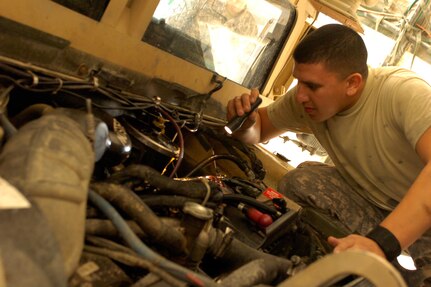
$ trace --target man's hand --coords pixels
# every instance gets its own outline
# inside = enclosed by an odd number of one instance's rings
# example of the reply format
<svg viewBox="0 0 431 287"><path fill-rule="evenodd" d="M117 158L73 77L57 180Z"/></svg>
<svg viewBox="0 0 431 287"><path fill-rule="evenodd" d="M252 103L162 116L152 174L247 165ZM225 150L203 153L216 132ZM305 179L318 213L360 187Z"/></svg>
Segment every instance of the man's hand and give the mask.
<svg viewBox="0 0 431 287"><path fill-rule="evenodd" d="M250 94L243 94L230 100L227 105L227 120L230 121L233 117L237 116L241 116L250 111L251 110L251 106L256 100L259 96L259 92L258 89L252 89ZM250 114L248 118L244 123L241 129L245 130L253 126L256 121L257 113L255 110L254 112Z"/></svg>
<svg viewBox="0 0 431 287"><path fill-rule="evenodd" d="M386 257L383 252L377 244L377 243L370 239L366 237L358 235L352 234L342 238L336 238L331 236L327 239L329 244L334 247L333 253L338 253L349 249L353 249L367 251L372 252L384 258Z"/></svg>

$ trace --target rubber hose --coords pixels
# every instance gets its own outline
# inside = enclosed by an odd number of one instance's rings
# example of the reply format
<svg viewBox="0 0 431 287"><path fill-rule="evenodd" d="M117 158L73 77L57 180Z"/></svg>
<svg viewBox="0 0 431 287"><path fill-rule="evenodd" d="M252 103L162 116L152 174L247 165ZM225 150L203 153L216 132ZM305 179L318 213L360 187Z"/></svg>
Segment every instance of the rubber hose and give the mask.
<svg viewBox="0 0 431 287"><path fill-rule="evenodd" d="M161 191L159 192L167 192L167 193L185 196L193 198L205 198L207 191L206 185L201 182L185 181L174 180L162 175L157 171L149 166L141 165L131 165L112 175L109 181L117 182L121 182L132 177L138 178L144 180L148 184L155 187ZM212 192L216 187L215 183L209 182ZM222 195L220 193L216 193L210 198L213 198Z"/></svg>
<svg viewBox="0 0 431 287"><path fill-rule="evenodd" d="M282 276L283 280L287 276L286 274L288 270L292 265L290 262L283 260L275 260L266 258L264 259L257 259L248 263L237 269L230 274L222 280L222 284L226 286L246 287L253 286L260 284L270 284L277 278Z"/></svg>
<svg viewBox="0 0 431 287"><path fill-rule="evenodd" d="M152 195L150 196L140 196L141 199L150 207L165 207L182 208L186 202L191 202L202 203L201 199L192 198L181 196L159 195ZM207 202L205 206L212 208L216 207L216 204L212 202Z"/></svg>
<svg viewBox="0 0 431 287"><path fill-rule="evenodd" d="M165 271L154 264L146 260L139 256L126 253L105 248L96 247L90 246L85 246L84 250L91 253L100 255L105 256L129 266L143 268L155 274L168 284L173 287L187 287L185 282L180 281Z"/></svg>
<svg viewBox="0 0 431 287"><path fill-rule="evenodd" d="M236 269L254 260L259 259L266 259L275 261L280 262L284 264L292 264L290 260L286 259L267 253L257 250L249 246L235 238L232 238L231 242L226 245L225 236L221 230L217 229L212 229L210 232L210 241L208 253L215 257L218 262L218 266L228 271ZM223 252L220 253L221 248L224 249Z"/></svg>
<svg viewBox="0 0 431 287"><path fill-rule="evenodd" d="M132 249L139 255L160 267L175 277L190 283L193 286L212 287L221 286L212 281L212 279L198 273L196 273L173 262L168 260L152 250L140 240L133 232L121 216L109 202L92 190L89 190L89 200L99 208L114 224L119 231L123 238Z"/></svg>
<svg viewBox="0 0 431 287"><path fill-rule="evenodd" d="M51 106L46 104L35 104L26 108L12 118L11 121L17 128L19 128L28 122L39 118L48 113L53 111L55 109Z"/></svg>
<svg viewBox="0 0 431 287"><path fill-rule="evenodd" d="M104 219L91 219L87 218L85 224L85 230L86 236L90 235L104 237L117 237L120 235L118 231L110 220ZM134 233L140 238L149 238L148 234L145 234L136 222L128 219L127 223ZM159 219L166 225L170 226L170 228L179 228L181 224L179 220L169 217L164 217Z"/></svg>
<svg viewBox="0 0 431 287"><path fill-rule="evenodd" d="M187 253L186 246L186 237L178 231L164 224L156 214L131 190L121 185L110 183L92 183L91 188L98 194L108 201L112 203L130 216L140 226L144 233L148 234L154 241L170 250L172 252L177 255L184 255Z"/></svg>
<svg viewBox="0 0 431 287"><path fill-rule="evenodd" d="M242 202L246 203L252 206L273 216L277 217L281 216L281 213L274 208L271 207L262 202L259 201L249 196L237 194L227 194L223 195L223 202L230 204L236 204Z"/></svg>
<svg viewBox="0 0 431 287"><path fill-rule="evenodd" d="M91 235L105 237L117 237L119 234L117 230L110 220L98 219L86 219L85 226L85 235ZM130 221L130 219L127 223L134 233L140 238L145 238L146 234L142 230L136 223L135 221Z"/></svg>
<svg viewBox="0 0 431 287"><path fill-rule="evenodd" d="M245 161L233 155L227 154L223 154L219 155L213 155L205 159L199 163L198 163L196 167L188 173L185 177L189 177L191 176L197 171L213 161L220 160L229 160L237 164L238 167L250 178L254 178L254 175L250 168L247 166Z"/></svg>

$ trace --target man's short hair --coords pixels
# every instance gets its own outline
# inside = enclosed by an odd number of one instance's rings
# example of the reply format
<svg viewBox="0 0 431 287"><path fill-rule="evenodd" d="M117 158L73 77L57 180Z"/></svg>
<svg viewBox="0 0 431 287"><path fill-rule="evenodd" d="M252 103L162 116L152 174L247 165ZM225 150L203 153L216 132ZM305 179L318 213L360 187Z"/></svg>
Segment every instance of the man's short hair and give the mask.
<svg viewBox="0 0 431 287"><path fill-rule="evenodd" d="M343 78L355 73L360 73L365 80L368 76L367 57L367 50L364 42L360 35L350 28L339 24L329 24L321 27L312 32L301 41L295 49L293 56L296 63L311 64L324 63L327 69L338 74Z"/></svg>

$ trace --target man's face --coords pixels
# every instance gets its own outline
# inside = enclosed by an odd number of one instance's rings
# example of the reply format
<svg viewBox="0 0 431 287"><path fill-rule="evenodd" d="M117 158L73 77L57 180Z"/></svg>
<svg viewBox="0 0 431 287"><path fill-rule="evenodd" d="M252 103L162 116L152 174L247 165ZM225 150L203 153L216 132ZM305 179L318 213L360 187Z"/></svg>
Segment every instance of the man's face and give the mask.
<svg viewBox="0 0 431 287"><path fill-rule="evenodd" d="M228 0L227 3L226 8L231 14L235 15L243 11L246 6L247 1L245 0Z"/></svg>
<svg viewBox="0 0 431 287"><path fill-rule="evenodd" d="M324 64L301 64L295 63L293 72L293 76L298 80L296 99L303 107L305 111L313 121L320 122L327 120L342 111L353 105L352 98L347 96L346 92L348 85L346 79L341 79L337 74L326 69Z"/></svg>

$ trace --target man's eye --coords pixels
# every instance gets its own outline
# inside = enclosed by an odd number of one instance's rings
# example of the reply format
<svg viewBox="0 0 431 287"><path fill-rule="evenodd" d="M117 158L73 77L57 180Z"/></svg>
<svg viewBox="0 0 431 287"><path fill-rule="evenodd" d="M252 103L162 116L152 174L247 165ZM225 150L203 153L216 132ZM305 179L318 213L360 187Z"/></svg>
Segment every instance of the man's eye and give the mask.
<svg viewBox="0 0 431 287"><path fill-rule="evenodd" d="M318 89L318 85L312 84L307 84L307 86L310 90L314 91Z"/></svg>

